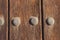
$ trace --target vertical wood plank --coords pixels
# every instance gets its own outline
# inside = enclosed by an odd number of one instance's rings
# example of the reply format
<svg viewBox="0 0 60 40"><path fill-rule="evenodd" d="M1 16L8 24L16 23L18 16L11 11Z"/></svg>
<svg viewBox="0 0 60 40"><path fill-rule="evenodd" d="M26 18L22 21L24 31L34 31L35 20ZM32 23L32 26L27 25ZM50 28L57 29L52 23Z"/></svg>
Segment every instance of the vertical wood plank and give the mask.
<svg viewBox="0 0 60 40"><path fill-rule="evenodd" d="M0 0L0 18L3 18L4 20L4 24L3 25L0 25L0 40L8 40L8 0ZM1 20L0 19L0 24L1 24Z"/></svg>
<svg viewBox="0 0 60 40"><path fill-rule="evenodd" d="M43 0L43 8L44 16L43 14L44 18L44 40L60 40L60 0ZM46 20L49 16L50 17L54 18L55 22L54 25L48 25L46 24Z"/></svg>
<svg viewBox="0 0 60 40"><path fill-rule="evenodd" d="M10 40L42 40L42 32L41 19L41 0L10 0ZM38 22L38 24L33 26L29 23L29 19L31 16L38 17L39 24ZM18 27L13 25L12 24L12 18L14 17L20 17L21 19L21 23Z"/></svg>

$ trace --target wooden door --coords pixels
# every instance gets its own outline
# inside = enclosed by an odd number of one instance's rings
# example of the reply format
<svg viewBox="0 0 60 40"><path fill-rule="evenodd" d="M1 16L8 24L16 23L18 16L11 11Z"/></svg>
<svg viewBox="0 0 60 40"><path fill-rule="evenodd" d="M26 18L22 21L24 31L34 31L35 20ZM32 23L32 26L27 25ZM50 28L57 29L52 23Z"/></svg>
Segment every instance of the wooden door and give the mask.
<svg viewBox="0 0 60 40"><path fill-rule="evenodd" d="M8 0L0 0L0 40L8 40Z"/></svg>
<svg viewBox="0 0 60 40"><path fill-rule="evenodd" d="M60 40L60 0L43 0L43 11L44 23L44 40ZM46 23L46 19L50 17L52 17L54 20L54 24L52 25L47 25Z"/></svg>
<svg viewBox="0 0 60 40"><path fill-rule="evenodd" d="M10 0L10 40L42 40L42 27L41 24L42 26L41 21L41 0ZM31 23L29 21L31 17L37 17L38 19L38 24L36 25L29 24ZM15 18L19 18L20 20L20 25L16 26L17 25L13 25L12 20Z"/></svg>

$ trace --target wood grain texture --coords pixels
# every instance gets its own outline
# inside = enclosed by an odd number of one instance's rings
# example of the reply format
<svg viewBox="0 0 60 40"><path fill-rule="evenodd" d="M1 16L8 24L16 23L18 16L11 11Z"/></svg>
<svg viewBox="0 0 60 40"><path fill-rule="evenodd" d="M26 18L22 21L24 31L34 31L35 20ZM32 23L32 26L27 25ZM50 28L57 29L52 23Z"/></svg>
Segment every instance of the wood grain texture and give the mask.
<svg viewBox="0 0 60 40"><path fill-rule="evenodd" d="M44 12L43 10L44 14L44 16L43 14L44 18L44 40L60 40L60 0L43 0L43 8ZM48 25L46 24L46 20L48 17L52 17L56 20L55 21L54 25Z"/></svg>
<svg viewBox="0 0 60 40"><path fill-rule="evenodd" d="M2 18L3 16L5 23L2 25L0 25L0 40L8 40L8 0L0 0L0 17Z"/></svg>
<svg viewBox="0 0 60 40"><path fill-rule="evenodd" d="M41 0L10 0L10 40L42 40L42 32L41 19ZM29 20L29 18L32 16L38 17L38 21L39 21L38 25L33 25L35 26L30 25ZM17 26L19 27L12 25L12 18L14 17L20 17L21 21L21 25Z"/></svg>

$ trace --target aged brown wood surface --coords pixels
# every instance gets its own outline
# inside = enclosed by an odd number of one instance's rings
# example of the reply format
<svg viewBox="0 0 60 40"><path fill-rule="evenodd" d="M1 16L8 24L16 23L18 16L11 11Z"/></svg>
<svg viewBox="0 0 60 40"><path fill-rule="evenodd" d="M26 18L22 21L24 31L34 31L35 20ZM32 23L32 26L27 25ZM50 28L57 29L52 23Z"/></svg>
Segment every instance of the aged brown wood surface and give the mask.
<svg viewBox="0 0 60 40"><path fill-rule="evenodd" d="M42 33L41 20L41 1L39 0L10 0L10 40L42 40ZM21 23L18 27L13 25L12 24L12 18L14 17L20 17L21 19ZM40 22L36 25L34 25L34 26L29 23L29 19L31 16L38 17L38 20Z"/></svg>
<svg viewBox="0 0 60 40"><path fill-rule="evenodd" d="M2 25L0 25L0 40L8 40L8 0L0 0L0 18L4 18L5 23ZM0 22L1 24L1 20Z"/></svg>
<svg viewBox="0 0 60 40"><path fill-rule="evenodd" d="M43 8L44 12L43 10L44 14L43 17L44 15L44 40L60 40L60 0L43 0L43 6L44 10ZM46 24L46 20L48 17L52 17L56 20L55 21L54 25L48 25Z"/></svg>

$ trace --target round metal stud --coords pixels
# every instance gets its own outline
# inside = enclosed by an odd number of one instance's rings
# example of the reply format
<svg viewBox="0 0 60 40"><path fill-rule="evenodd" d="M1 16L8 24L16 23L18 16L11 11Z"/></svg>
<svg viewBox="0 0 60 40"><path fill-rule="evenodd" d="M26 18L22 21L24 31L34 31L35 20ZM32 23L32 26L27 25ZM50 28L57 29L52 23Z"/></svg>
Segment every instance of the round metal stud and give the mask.
<svg viewBox="0 0 60 40"><path fill-rule="evenodd" d="M19 17L14 17L12 21L12 24L15 26L19 26L21 23L21 21Z"/></svg>
<svg viewBox="0 0 60 40"><path fill-rule="evenodd" d="M4 25L4 18L2 17L0 17L0 26Z"/></svg>
<svg viewBox="0 0 60 40"><path fill-rule="evenodd" d="M31 17L29 22L31 23L29 24L36 25L38 24L38 18L36 17Z"/></svg>
<svg viewBox="0 0 60 40"><path fill-rule="evenodd" d="M55 21L54 18L50 17L49 18L48 17L46 21L48 25L53 25Z"/></svg>

